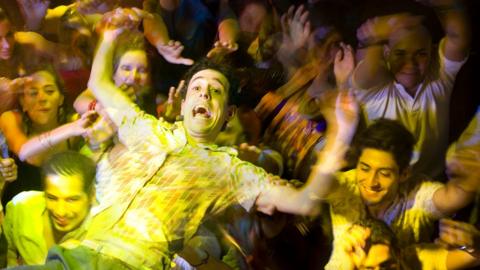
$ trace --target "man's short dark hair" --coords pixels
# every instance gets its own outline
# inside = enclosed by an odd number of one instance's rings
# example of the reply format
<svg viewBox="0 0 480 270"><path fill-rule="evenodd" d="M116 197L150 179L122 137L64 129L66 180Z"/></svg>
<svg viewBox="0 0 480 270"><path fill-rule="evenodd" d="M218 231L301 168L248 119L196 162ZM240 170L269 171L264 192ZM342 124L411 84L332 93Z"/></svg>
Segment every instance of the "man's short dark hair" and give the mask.
<svg viewBox="0 0 480 270"><path fill-rule="evenodd" d="M86 194L90 194L93 187L96 171L96 164L89 158L77 152L73 151L67 151L59 153L53 155L43 163L42 168L42 172L44 180L45 176L50 174L67 176L76 175L80 175L82 179L83 183L83 190ZM44 186L45 186L45 179L43 182Z"/></svg>
<svg viewBox="0 0 480 270"><path fill-rule="evenodd" d="M239 81L236 77L233 68L229 65L223 63L221 58L214 59L204 58L195 63L186 73L184 76L185 83L183 88L181 92L182 97L185 98L189 83L192 77L197 73L203 70L210 69L217 71L225 76L229 83L228 96L228 105L238 105L239 97Z"/></svg>
<svg viewBox="0 0 480 270"><path fill-rule="evenodd" d="M353 161L357 163L360 156L365 148L369 148L376 149L388 152L392 154L399 168L400 172L409 166L415 144L415 140L412 134L398 121L382 118L377 120L363 131L359 135L355 140L350 154Z"/></svg>

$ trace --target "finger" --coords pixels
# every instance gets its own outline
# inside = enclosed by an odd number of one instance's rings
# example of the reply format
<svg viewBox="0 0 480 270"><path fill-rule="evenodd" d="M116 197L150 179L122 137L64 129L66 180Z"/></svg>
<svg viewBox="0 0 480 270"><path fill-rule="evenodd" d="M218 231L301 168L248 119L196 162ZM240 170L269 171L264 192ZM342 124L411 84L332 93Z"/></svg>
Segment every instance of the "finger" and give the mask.
<svg viewBox="0 0 480 270"><path fill-rule="evenodd" d="M168 96L167 101L167 103L171 103L169 104L173 103L174 99L174 95L175 89L173 86L169 88Z"/></svg>
<svg viewBox="0 0 480 270"><path fill-rule="evenodd" d="M303 12L304 8L303 4L302 6L301 4L297 9L294 15L293 19L297 21L300 21L300 18Z"/></svg>
<svg viewBox="0 0 480 270"><path fill-rule="evenodd" d="M307 21L309 17L309 13L310 12L306 11L300 16L299 20L302 25L306 25L305 24Z"/></svg>
<svg viewBox="0 0 480 270"><path fill-rule="evenodd" d="M304 29L304 33L303 33L305 37L308 37L310 34L311 29L311 25L309 21L305 24L303 31Z"/></svg>
<svg viewBox="0 0 480 270"><path fill-rule="evenodd" d="M291 5L288 10L287 12L287 16L289 19L292 18L295 10L295 6L293 5Z"/></svg>
<svg viewBox="0 0 480 270"><path fill-rule="evenodd" d="M343 51L341 48L340 51L339 49L335 55L334 63L336 64L340 63L343 58Z"/></svg>
<svg viewBox="0 0 480 270"><path fill-rule="evenodd" d="M280 24L281 22L281 28L283 33L287 33L288 31L288 19L287 14L283 14L281 17Z"/></svg>
<svg viewBox="0 0 480 270"><path fill-rule="evenodd" d="M193 59L185 58L179 58L179 62L178 62L179 64L188 65L192 65L194 64L194 60Z"/></svg>
<svg viewBox="0 0 480 270"><path fill-rule="evenodd" d="M185 80L181 80L178 85L175 92L176 97L179 97L180 93L184 86L185 82Z"/></svg>

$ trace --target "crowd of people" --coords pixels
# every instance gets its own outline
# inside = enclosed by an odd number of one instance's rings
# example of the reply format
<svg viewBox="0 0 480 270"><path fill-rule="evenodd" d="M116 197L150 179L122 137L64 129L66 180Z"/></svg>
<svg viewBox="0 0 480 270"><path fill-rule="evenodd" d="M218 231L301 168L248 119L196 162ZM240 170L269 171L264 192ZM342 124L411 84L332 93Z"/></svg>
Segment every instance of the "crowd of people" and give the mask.
<svg viewBox="0 0 480 270"><path fill-rule="evenodd" d="M110 0L0 0L0 235L0 267L16 269L325 269L475 269L480 266L480 99L472 84L479 58L472 0Z"/></svg>

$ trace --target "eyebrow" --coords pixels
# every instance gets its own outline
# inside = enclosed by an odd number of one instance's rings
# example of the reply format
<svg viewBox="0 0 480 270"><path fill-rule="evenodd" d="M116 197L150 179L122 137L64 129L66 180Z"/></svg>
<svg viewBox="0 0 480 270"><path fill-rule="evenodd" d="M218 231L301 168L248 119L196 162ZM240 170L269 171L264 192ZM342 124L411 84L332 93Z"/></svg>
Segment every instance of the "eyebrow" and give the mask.
<svg viewBox="0 0 480 270"><path fill-rule="evenodd" d="M221 85L225 88L227 87L220 81L220 80L216 78L212 78L212 79ZM205 77L201 76L195 78L191 81L194 82L198 79L206 79Z"/></svg>
<svg viewBox="0 0 480 270"><path fill-rule="evenodd" d="M395 170L395 168L389 167L381 167L377 169L382 170L396 171ZM362 161L359 161L359 164L370 168L372 167L368 164Z"/></svg>

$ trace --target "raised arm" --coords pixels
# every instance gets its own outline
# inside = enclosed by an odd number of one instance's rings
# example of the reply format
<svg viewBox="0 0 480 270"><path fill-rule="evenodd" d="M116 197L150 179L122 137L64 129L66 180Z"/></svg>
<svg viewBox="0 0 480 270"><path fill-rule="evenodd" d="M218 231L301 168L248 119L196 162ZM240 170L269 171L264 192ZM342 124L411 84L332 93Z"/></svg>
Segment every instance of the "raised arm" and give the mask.
<svg viewBox="0 0 480 270"><path fill-rule="evenodd" d="M459 0L425 0L420 2L425 2L433 7L441 22L445 33L445 44L443 48L443 52L446 58L453 61L461 61L465 59L468 54L470 48L471 34L470 26L466 17L464 8Z"/></svg>
<svg viewBox="0 0 480 270"><path fill-rule="evenodd" d="M121 8L111 12L104 18L105 22L95 57L93 61L91 73L88 86L96 98L108 112L109 116L117 126L119 126L123 116L132 116L136 114L134 104L114 83L112 79L113 73L113 65L114 43L119 34L127 29L135 29L139 22L140 18L134 11L126 11ZM122 112L120 117L116 117L118 112Z"/></svg>
<svg viewBox="0 0 480 270"><path fill-rule="evenodd" d="M345 154L348 148L355 131L358 120L358 106L352 96L345 92L340 92L335 103L335 113L328 112L324 113L328 127L326 137L327 142L324 148L319 154L317 162L313 167L309 177L303 188L297 190L283 186L276 186L269 190L261 194L256 203L260 211L270 213L275 209L284 212L306 215L315 215L318 211L319 201L327 198L335 190L337 182L334 175L341 167L343 163Z"/></svg>
<svg viewBox="0 0 480 270"><path fill-rule="evenodd" d="M450 215L461 209L470 203L473 199L475 195L480 189L480 145L479 144L468 148L458 149L452 156L447 163L447 171L449 176L449 180L445 187L441 188L434 193L433 201L437 209L446 215Z"/></svg>
<svg viewBox="0 0 480 270"><path fill-rule="evenodd" d="M400 29L404 28L415 27L420 23L420 18L405 14L397 14L393 15L377 17L368 20L357 29L357 38L359 41L358 53L364 56L359 58L359 61L353 73L353 83L356 88L363 89L369 89L383 84L389 80L392 76L388 70L384 56L384 48L393 34Z"/></svg>

